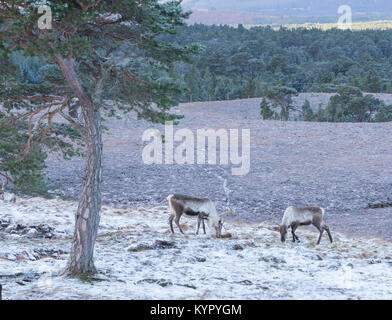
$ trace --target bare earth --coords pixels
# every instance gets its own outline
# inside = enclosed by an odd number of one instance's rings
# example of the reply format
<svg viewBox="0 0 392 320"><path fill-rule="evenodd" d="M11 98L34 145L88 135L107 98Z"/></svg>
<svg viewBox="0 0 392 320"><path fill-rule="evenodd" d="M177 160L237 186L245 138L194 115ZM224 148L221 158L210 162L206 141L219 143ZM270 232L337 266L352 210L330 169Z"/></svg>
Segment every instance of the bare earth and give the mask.
<svg viewBox="0 0 392 320"><path fill-rule="evenodd" d="M155 205L167 205L166 197L172 193L182 193L208 197L216 201L219 209L234 208L234 220L253 222L269 221L278 224L285 208L290 205L318 205L327 209L327 220L332 229L351 236L376 237L392 240L392 207L388 207L392 202L392 123L325 123L262 121L259 114L260 99L183 104L174 111L186 116L175 129L186 128L193 130L205 128L251 129L251 170L247 176L232 176L230 166L210 165L145 165L142 161L142 151L146 143L142 142L142 131L152 127L158 128L164 135L164 126L135 120L131 114L122 120L109 120L104 124L112 129L104 138L104 166L103 199L106 204L121 207ZM53 156L48 160L48 172L53 184L59 184L59 190L75 200L80 192L81 183L76 174L81 177L83 166L83 159L66 161ZM298 99L298 103L308 98L314 108L320 102L328 101L328 94L302 94ZM388 103L392 103L392 95L377 95ZM365 209L370 205L387 207L379 209Z"/></svg>

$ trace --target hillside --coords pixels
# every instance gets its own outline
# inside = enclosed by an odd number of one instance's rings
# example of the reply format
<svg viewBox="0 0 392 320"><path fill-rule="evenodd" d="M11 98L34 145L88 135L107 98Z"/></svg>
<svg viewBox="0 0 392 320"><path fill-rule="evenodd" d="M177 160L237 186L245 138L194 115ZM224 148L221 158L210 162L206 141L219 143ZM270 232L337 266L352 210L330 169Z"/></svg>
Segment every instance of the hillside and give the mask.
<svg viewBox="0 0 392 320"><path fill-rule="evenodd" d="M385 222L390 219L391 208L369 210L368 207L391 203L392 169L392 142L385 138L392 136L392 123L335 123L264 121L260 119L259 105L261 98L241 100L183 104L175 111L186 116L175 129L188 128L194 132L200 128L251 129L251 151L250 172L244 176L233 176L229 165L145 165L142 160L142 152L147 143L143 143L141 139L143 133L147 128L156 127L164 134L163 126L135 120L134 116L128 116L123 120L109 120L104 123L112 129L104 138L103 200L106 204L119 207L133 207L149 205L167 205L166 197L173 193L182 193L208 197L216 201L220 211L228 206L234 209L236 220L254 222L266 220L276 223L280 221L283 210L289 205L319 205L327 208L329 221L341 231L351 235L376 236L392 240L392 232ZM57 190L73 200L79 196L81 181L75 176L82 176L83 162L80 158L68 162L51 155L48 164L48 171L52 184L60 186ZM315 106L329 95L303 94L298 99L308 98ZM382 95L386 101L390 101L392 95ZM377 214L378 220L372 219Z"/></svg>

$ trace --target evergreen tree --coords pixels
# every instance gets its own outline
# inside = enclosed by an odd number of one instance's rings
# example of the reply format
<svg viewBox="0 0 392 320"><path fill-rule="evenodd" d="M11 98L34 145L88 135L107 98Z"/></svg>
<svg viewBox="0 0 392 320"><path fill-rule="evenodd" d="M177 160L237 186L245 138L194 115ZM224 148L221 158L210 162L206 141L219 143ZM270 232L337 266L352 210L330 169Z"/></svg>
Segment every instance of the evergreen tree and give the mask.
<svg viewBox="0 0 392 320"><path fill-rule="evenodd" d="M215 82L213 74L211 72L209 67L208 66L205 70L202 83L202 89L204 93L204 100L209 101L215 100L214 90L215 84Z"/></svg>
<svg viewBox="0 0 392 320"><path fill-rule="evenodd" d="M245 97L248 98L252 98L256 97L256 81L253 79L248 77L245 89Z"/></svg>
<svg viewBox="0 0 392 320"><path fill-rule="evenodd" d="M327 120L333 122L369 122L383 118L388 119L388 112L383 102L369 94L364 96L360 89L358 88L347 86L343 86L338 91L338 95L332 96L326 109ZM377 115L380 110L384 112L377 117Z"/></svg>
<svg viewBox="0 0 392 320"><path fill-rule="evenodd" d="M303 119L305 121L314 121L316 117L315 116L310 104L310 102L306 99L302 107Z"/></svg>
<svg viewBox="0 0 392 320"><path fill-rule="evenodd" d="M381 92L392 90L389 82L383 79L390 79L391 61L391 44L392 30L365 30L348 33L340 30L326 30L299 28L289 30L284 28L277 30L268 27L238 28L226 26L207 26L193 25L182 29L179 35L170 39L175 43L186 44L196 41L201 42L206 48L205 52L192 61L198 71L205 70L207 65L214 78L223 77L231 80L235 87L226 87L225 92L220 91L224 88L218 80L212 89L217 92L223 97L227 95L244 98L252 96L261 96L259 82L266 82L269 86L280 85L294 88L299 92L319 91L336 93L340 86L349 84L364 91ZM255 80L256 89L253 93L254 85L249 79Z"/></svg>
<svg viewBox="0 0 392 320"><path fill-rule="evenodd" d="M280 109L280 114L281 120L285 120L285 121L289 120L290 115L290 111L294 109L292 98L293 96L297 96L298 92L293 88L279 85L273 87L268 90L266 97L272 101L272 104L275 109L277 108Z"/></svg>
<svg viewBox="0 0 392 320"><path fill-rule="evenodd" d="M193 65L192 65L186 74L184 79L186 84L189 91L190 99L190 101L198 101L200 100L201 90L200 86L201 78L200 73L197 68Z"/></svg>
<svg viewBox="0 0 392 320"><path fill-rule="evenodd" d="M260 105L260 109L261 115L263 120L268 120L273 118L274 114L275 113L271 110L270 105L266 99L264 98L263 98Z"/></svg>
<svg viewBox="0 0 392 320"><path fill-rule="evenodd" d="M323 106L321 102L318 107L317 116L316 118L318 122L322 122L326 121L325 109L324 111Z"/></svg>
<svg viewBox="0 0 392 320"><path fill-rule="evenodd" d="M381 87L382 87L380 78L376 73L372 71L368 76L367 79L367 89L369 92L376 93L381 92Z"/></svg>
<svg viewBox="0 0 392 320"><path fill-rule="evenodd" d="M378 122L392 122L392 105L388 105L382 104L376 114L375 121Z"/></svg>
<svg viewBox="0 0 392 320"><path fill-rule="evenodd" d="M87 158L82 190L76 215L75 231L67 269L69 274L84 275L95 272L93 258L94 246L100 219L101 203L102 159L102 129L101 118L102 112L114 116L133 110L142 118L155 122L178 119L180 117L168 113L169 108L178 102L173 98L179 94L178 84L168 76L168 71L175 61L187 60L190 55L199 51L199 46L174 44L165 40L164 35L175 34L179 27L185 25L185 20L190 14L182 12L181 1L166 1L150 0L146 1L126 0L109 1L91 0L62 1L58 0L49 1L53 15L52 29L39 28L38 23L40 16L37 10L42 1L31 1L11 0L1 3L1 14L0 57L5 57L20 49L30 57L41 57L56 68L40 85L13 81L13 66L7 64L0 67L0 100L8 110L23 112L26 117L40 115L35 127L37 132L29 131L28 142L42 136L51 139L55 127L53 121L55 115L67 120L85 143ZM76 99L80 107L80 115L76 120L65 113ZM104 102L110 100L115 103L108 105Z"/></svg>

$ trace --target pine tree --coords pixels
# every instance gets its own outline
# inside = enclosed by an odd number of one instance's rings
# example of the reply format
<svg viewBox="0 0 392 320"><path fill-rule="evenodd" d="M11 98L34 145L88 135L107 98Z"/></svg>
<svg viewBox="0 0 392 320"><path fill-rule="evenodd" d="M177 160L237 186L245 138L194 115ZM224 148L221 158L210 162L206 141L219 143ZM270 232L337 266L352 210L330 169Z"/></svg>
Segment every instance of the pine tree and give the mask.
<svg viewBox="0 0 392 320"><path fill-rule="evenodd" d="M189 69L184 78L186 84L189 91L190 98L191 97L192 97L191 101L199 101L201 97L201 90L200 86L201 78L200 73L197 68L193 64Z"/></svg>
<svg viewBox="0 0 392 320"><path fill-rule="evenodd" d="M274 115L274 112L271 110L270 105L266 99L264 98L263 98L260 105L260 110L263 121L264 120L272 119Z"/></svg>
<svg viewBox="0 0 392 320"><path fill-rule="evenodd" d="M183 12L180 1L166 1L150 0L146 1L130 0L103 1L99 0L49 1L53 15L52 28L38 27L39 18L38 7L42 1L31 1L12 0L0 2L1 14L0 57L8 56L19 49L31 57L40 57L56 68L41 84L13 82L13 72L8 64L0 68L0 100L6 108L23 112L28 117L40 114L37 135L51 138L54 127L53 119L56 114L66 120L81 137L86 146L86 165L79 205L77 210L73 242L67 268L69 274L84 275L95 272L93 258L94 246L100 219L101 203L102 157L102 128L101 119L102 113L114 116L134 110L140 118L162 123L166 120L174 120L180 117L168 113L169 108L178 103L174 98L179 92L178 86L168 75L167 70L173 67L175 61L187 60L190 55L199 51L199 46L189 45L183 46L166 41L161 36L168 34L175 34L179 27L185 25L185 20L190 14ZM65 112L76 99L80 107L80 115L76 120ZM114 103L106 104L111 99ZM30 140L35 138L30 133Z"/></svg>
<svg viewBox="0 0 392 320"><path fill-rule="evenodd" d="M315 120L315 116L310 104L310 102L306 99L302 107L303 117L304 121L313 121Z"/></svg>
<svg viewBox="0 0 392 320"><path fill-rule="evenodd" d="M206 101L210 101L215 100L214 92L215 82L213 74L211 72L209 67L208 66L205 70L202 83L202 89L204 93L205 98L203 99Z"/></svg>
<svg viewBox="0 0 392 320"><path fill-rule="evenodd" d="M293 88L280 85L269 88L266 97L271 100L274 108L276 109L280 109L280 114L281 120L285 120L285 121L289 120L290 112L294 107L292 103L292 97L298 95L297 90Z"/></svg>
<svg viewBox="0 0 392 320"><path fill-rule="evenodd" d="M248 78L246 83L245 92L245 97L248 98L253 98L255 97L256 89L256 81L254 79L250 78Z"/></svg>

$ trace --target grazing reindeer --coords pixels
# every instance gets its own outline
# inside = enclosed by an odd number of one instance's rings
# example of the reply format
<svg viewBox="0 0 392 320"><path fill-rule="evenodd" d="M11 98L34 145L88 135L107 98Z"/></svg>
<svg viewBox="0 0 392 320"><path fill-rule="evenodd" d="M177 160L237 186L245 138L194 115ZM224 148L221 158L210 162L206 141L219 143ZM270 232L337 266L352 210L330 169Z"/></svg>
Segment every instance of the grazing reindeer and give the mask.
<svg viewBox="0 0 392 320"><path fill-rule="evenodd" d="M330 231L328 226L324 224L323 219L325 212L324 208L316 207L309 207L299 208L291 206L285 210L280 228L281 240L283 243L286 239L287 230L290 226L293 238L293 243L295 240L300 241L295 232L298 226L308 225L312 224L319 230L320 234L317 243L318 244L320 243L323 232L327 231L330 242L332 243L333 241Z"/></svg>
<svg viewBox="0 0 392 320"><path fill-rule="evenodd" d="M221 218L219 217L214 204L211 200L204 198L198 198L190 196L176 194L174 195L169 195L168 198L169 206L171 214L169 220L170 227L172 233L174 233L173 224L173 219L182 234L184 234L179 223L182 214L195 217L197 216L198 220L198 225L196 234L200 233L199 232L200 225L202 222L204 232L206 234L204 220L207 220L209 226L215 229L217 239L221 237L221 233L223 222Z"/></svg>
<svg viewBox="0 0 392 320"><path fill-rule="evenodd" d="M0 191L0 200L11 202L15 203L16 201L16 196L14 194L7 192L6 191L6 185L3 181L2 187Z"/></svg>

